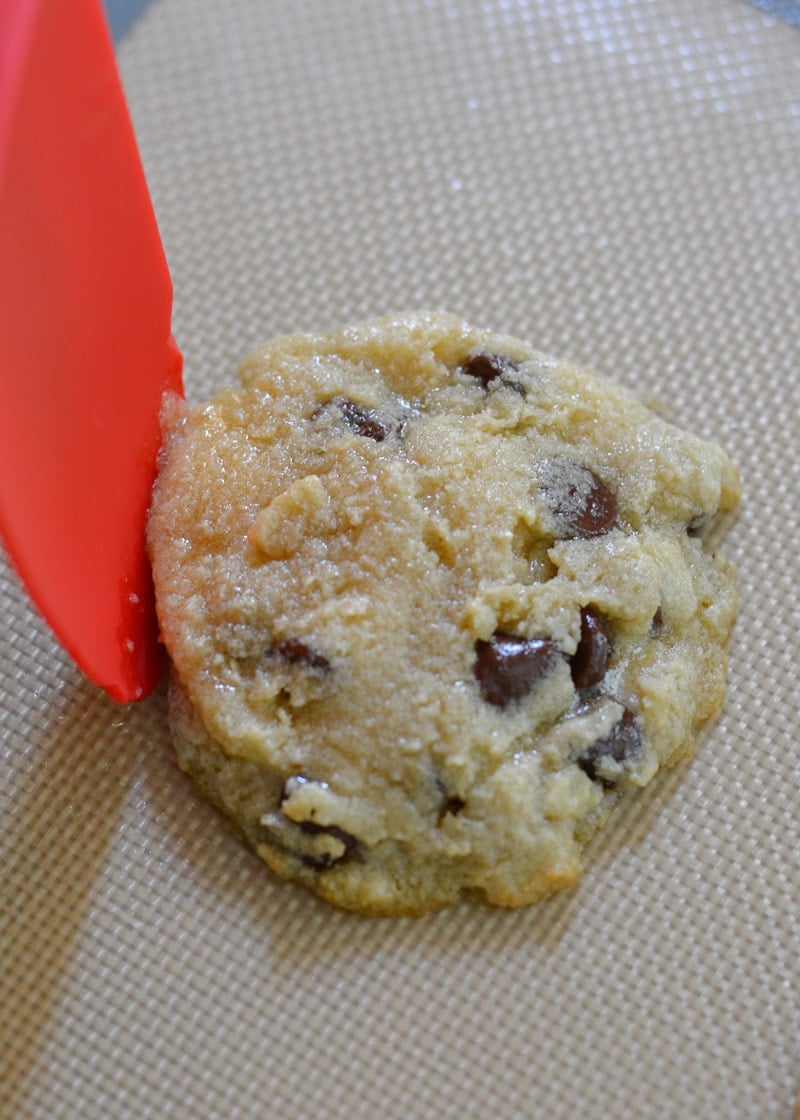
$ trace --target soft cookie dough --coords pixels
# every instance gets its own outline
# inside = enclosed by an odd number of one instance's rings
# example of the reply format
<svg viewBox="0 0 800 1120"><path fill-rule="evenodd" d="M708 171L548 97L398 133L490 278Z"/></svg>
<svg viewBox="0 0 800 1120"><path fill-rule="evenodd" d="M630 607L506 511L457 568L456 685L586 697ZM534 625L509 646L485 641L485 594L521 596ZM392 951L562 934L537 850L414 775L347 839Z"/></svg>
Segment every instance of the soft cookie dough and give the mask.
<svg viewBox="0 0 800 1120"><path fill-rule="evenodd" d="M582 846L618 799L691 750L698 730L722 705L726 667L725 645L737 606L730 565L706 551L698 530L739 497L736 473L722 450L665 422L616 384L542 356L521 341L473 329L453 316L425 313L390 317L318 337L291 336L271 342L243 361L240 384L190 412L174 401L167 411L167 438L148 524L162 636L172 659L171 725L180 764L227 815L270 867L340 906L370 913L414 913L452 902L466 888L497 905L527 905L577 880Z"/></svg>

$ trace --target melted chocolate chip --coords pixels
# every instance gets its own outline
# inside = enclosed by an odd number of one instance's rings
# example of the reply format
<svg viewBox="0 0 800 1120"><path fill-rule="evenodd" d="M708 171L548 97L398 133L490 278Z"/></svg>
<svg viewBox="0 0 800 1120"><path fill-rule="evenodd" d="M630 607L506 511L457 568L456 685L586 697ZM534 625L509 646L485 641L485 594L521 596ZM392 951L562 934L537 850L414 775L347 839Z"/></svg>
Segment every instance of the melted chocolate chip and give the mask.
<svg viewBox="0 0 800 1120"><path fill-rule="evenodd" d="M330 667L330 663L327 658L315 651L303 641L295 638L288 638L283 640L274 648L274 652L290 663L302 663L313 669L328 671Z"/></svg>
<svg viewBox="0 0 800 1120"><path fill-rule="evenodd" d="M626 708L621 718L611 729L607 737L592 744L577 761L579 766L592 780L597 782L605 788L613 788L614 781L599 774L597 767L604 759L610 759L620 763L637 755L641 747L641 737L635 722L635 717L632 711Z"/></svg>
<svg viewBox="0 0 800 1120"><path fill-rule="evenodd" d="M588 689L601 681L606 673L610 654L610 644L606 623L602 615L590 606L581 609L581 637L577 648L570 661L571 672L574 685L580 691Z"/></svg>
<svg viewBox="0 0 800 1120"><path fill-rule="evenodd" d="M520 368L519 364L503 354L479 353L467 358L460 368L464 373L475 378L480 381L484 388L488 388L491 383L499 378L503 384L525 397L526 391L521 382L507 376L508 373L518 372Z"/></svg>
<svg viewBox="0 0 800 1120"><path fill-rule="evenodd" d="M315 421L330 413L331 409L338 410L348 427L359 435L380 443L393 434L402 440L407 432L410 420L410 407L405 404L405 415L396 409L383 411L359 404L348 398L337 396L316 407L311 414L311 419Z"/></svg>
<svg viewBox="0 0 800 1120"><path fill-rule="evenodd" d="M349 856L358 847L358 840L351 834L335 825L321 825L311 821L302 821L298 826L302 832L308 835L316 835L325 834L340 841L344 849L341 855L335 857L326 852L318 855L303 854L301 858L303 865L318 870L324 870L334 866Z"/></svg>
<svg viewBox="0 0 800 1120"><path fill-rule="evenodd" d="M343 847L342 854L334 856L327 852L314 853L294 851L304 865L319 870L327 869L342 861L356 849L359 843L356 837L335 825L324 825L312 820L296 821L286 815L284 810L284 818L302 833L308 836L326 835L339 841ZM302 772L288 776L285 781L280 794L279 805L280 809L303 785L315 785L328 790L328 783L315 780Z"/></svg>
<svg viewBox="0 0 800 1120"><path fill-rule="evenodd" d="M529 639L498 630L489 641L478 640L475 645L477 660L474 667L474 672L482 696L485 701L501 708L527 695L552 669L561 655L552 640L544 638Z"/></svg>
<svg viewBox="0 0 800 1120"><path fill-rule="evenodd" d="M606 485L592 470L566 458L552 459L546 464L541 490L547 504L564 536L590 538L603 535L617 526L617 505L616 498Z"/></svg>
<svg viewBox="0 0 800 1120"><path fill-rule="evenodd" d="M337 398L335 403L340 407L343 416L348 425L359 435L381 442L390 434L392 427L375 410L367 408L345 398Z"/></svg>

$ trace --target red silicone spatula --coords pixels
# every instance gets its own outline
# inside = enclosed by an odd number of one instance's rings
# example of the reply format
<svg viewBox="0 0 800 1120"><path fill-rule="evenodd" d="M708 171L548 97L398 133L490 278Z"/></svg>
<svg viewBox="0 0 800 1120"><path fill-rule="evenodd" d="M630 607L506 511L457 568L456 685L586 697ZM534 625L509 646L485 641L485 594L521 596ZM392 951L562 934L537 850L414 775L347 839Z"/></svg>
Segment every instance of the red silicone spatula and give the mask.
<svg viewBox="0 0 800 1120"><path fill-rule="evenodd" d="M101 0L0 0L0 532L29 592L62 643L85 673L118 701L136 700L154 689L162 662L143 534L160 438L158 416L164 390L181 391L181 357L171 337L171 282L116 67Z"/></svg>

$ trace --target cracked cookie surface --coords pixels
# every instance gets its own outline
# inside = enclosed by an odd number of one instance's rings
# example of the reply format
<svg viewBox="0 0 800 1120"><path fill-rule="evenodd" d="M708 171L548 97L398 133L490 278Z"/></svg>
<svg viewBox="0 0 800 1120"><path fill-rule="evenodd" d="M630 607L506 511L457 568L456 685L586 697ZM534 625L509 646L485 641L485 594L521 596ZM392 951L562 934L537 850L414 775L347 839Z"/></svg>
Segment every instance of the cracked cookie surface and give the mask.
<svg viewBox="0 0 800 1120"><path fill-rule="evenodd" d="M722 450L667 423L616 384L542 356L518 340L471 328L453 316L420 313L386 318L318 337L290 336L265 345L240 366L241 385L190 411L173 402L147 531L163 637L171 658L170 721L180 763L278 875L298 880L334 904L369 913L416 913L452 902L466 889L497 905L526 905L576 881L583 845L620 797L690 751L702 724L718 712L724 695L727 640L737 605L731 568L705 550L697 529L738 501L737 475Z"/></svg>

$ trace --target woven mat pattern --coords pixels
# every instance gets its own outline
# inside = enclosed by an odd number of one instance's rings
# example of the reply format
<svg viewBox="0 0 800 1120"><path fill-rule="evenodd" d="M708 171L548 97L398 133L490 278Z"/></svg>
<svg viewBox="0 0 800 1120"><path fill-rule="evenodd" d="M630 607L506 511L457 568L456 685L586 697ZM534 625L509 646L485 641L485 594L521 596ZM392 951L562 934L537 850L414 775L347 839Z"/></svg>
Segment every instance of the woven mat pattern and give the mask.
<svg viewBox="0 0 800 1120"><path fill-rule="evenodd" d="M267 337L414 307L442 308L598 369L667 404L673 419L723 443L741 468L745 498L723 547L740 568L741 611L732 646L730 700L697 754L626 807L594 844L579 888L523 912L491 912L469 903L421 920L371 921L340 913L276 880L229 833L175 767L165 728L163 691L138 706L118 708L82 679L39 621L7 565L0 572L0 1112L4 1120L293 1117L333 1120L665 1120L790 1120L800 1085L800 720L796 591L800 578L800 302L800 31L741 0L154 0L121 45L121 67L176 286L175 333L185 352L188 396L197 401L231 379L239 356Z"/></svg>

